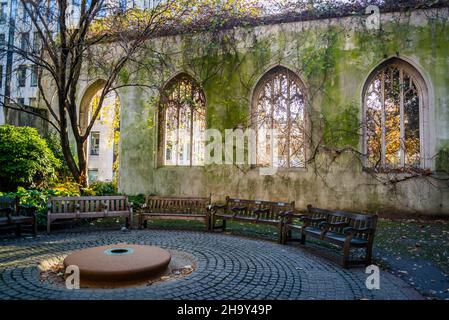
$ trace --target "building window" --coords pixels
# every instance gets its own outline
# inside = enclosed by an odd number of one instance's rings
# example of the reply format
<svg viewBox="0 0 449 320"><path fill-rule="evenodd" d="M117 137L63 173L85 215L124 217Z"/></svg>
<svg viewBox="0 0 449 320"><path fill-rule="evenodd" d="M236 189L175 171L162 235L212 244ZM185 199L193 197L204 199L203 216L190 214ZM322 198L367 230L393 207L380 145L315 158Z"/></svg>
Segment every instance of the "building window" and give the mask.
<svg viewBox="0 0 449 320"><path fill-rule="evenodd" d="M3 34L0 34L0 50L4 49L6 44L6 39L5 34L1 33Z"/></svg>
<svg viewBox="0 0 449 320"><path fill-rule="evenodd" d="M94 182L98 181L98 177L99 171L98 169L88 169L88 178L89 182Z"/></svg>
<svg viewBox="0 0 449 320"><path fill-rule="evenodd" d="M39 32L34 32L33 37L33 52L35 53L39 53L41 50L41 40Z"/></svg>
<svg viewBox="0 0 449 320"><path fill-rule="evenodd" d="M21 33L21 50L26 52L27 51L29 50L30 40L29 38L30 36L28 32L23 32L25 33Z"/></svg>
<svg viewBox="0 0 449 320"><path fill-rule="evenodd" d="M26 73L27 67L24 65L22 65L18 67L18 83L19 87L25 87L26 83Z"/></svg>
<svg viewBox="0 0 449 320"><path fill-rule="evenodd" d="M36 108L37 106L37 99L35 98L29 98L29 106L34 107L32 108Z"/></svg>
<svg viewBox="0 0 449 320"><path fill-rule="evenodd" d="M425 165L423 159L423 125L422 112L426 106L426 95L425 83L419 72L410 65L399 59L393 59L380 66L370 77L365 87L364 102L364 143L367 160L365 165L370 168L393 169L407 167L421 167Z"/></svg>
<svg viewBox="0 0 449 320"><path fill-rule="evenodd" d="M304 87L301 81L297 75L291 71L283 67L276 67L270 71L261 79L256 87L254 94L252 112L252 119L253 127L256 132L256 160L258 166L272 166L274 160L277 167L284 168L304 168L306 163L305 150L305 104ZM270 132L272 130L276 131L277 150L274 154L275 158L272 158Z"/></svg>
<svg viewBox="0 0 449 320"><path fill-rule="evenodd" d="M38 66L33 66L31 69L31 79L30 84L32 87L36 87L38 84Z"/></svg>
<svg viewBox="0 0 449 320"><path fill-rule="evenodd" d="M199 166L204 165L205 139L206 120L205 115L206 109L204 92L194 79L187 75L182 74L174 78L165 88L161 100L160 117L161 121L163 154L163 163L168 166Z"/></svg>
<svg viewBox="0 0 449 320"><path fill-rule="evenodd" d="M18 97L17 102L20 106L24 106L25 104L25 99L23 98L19 98Z"/></svg>
<svg viewBox="0 0 449 320"><path fill-rule="evenodd" d="M0 3L0 24L5 24L7 20L7 13L8 3L4 2Z"/></svg>
<svg viewBox="0 0 449 320"><path fill-rule="evenodd" d="M93 155L98 156L100 152L100 133L98 132L92 132L91 135L90 151L90 155Z"/></svg>

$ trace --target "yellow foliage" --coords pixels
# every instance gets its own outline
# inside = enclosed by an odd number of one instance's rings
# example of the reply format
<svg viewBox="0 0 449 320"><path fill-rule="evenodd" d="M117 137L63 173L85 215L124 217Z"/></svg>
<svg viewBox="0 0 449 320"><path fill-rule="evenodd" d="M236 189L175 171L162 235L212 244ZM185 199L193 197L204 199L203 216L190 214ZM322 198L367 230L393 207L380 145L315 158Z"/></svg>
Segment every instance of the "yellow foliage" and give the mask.
<svg viewBox="0 0 449 320"><path fill-rule="evenodd" d="M107 33L112 34L116 32L144 30L146 28L154 29L154 31L159 31L166 26L174 26L178 28L186 27L192 24L199 23L214 25L218 24L223 25L230 20L259 15L263 10L258 0L168 0L151 9L131 9L122 14L110 16L96 20L91 26L90 31L91 35Z"/></svg>

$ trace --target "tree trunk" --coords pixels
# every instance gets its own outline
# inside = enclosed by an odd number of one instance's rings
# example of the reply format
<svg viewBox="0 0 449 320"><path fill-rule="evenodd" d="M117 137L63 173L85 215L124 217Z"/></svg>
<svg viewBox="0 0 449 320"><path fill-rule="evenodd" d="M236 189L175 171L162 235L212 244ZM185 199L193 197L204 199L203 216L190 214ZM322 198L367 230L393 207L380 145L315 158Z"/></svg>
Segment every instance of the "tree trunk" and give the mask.
<svg viewBox="0 0 449 320"><path fill-rule="evenodd" d="M86 141L80 138L78 138L76 143L77 143L78 164L79 172L79 176L77 182L79 184L83 187L87 187L88 186L87 179L87 156L86 147L85 145Z"/></svg>
<svg viewBox="0 0 449 320"><path fill-rule="evenodd" d="M61 144L62 151L68 167L73 177L77 183L80 183L80 171L77 166L76 162L74 158L70 147L70 143L66 127L65 130L61 128L60 136Z"/></svg>

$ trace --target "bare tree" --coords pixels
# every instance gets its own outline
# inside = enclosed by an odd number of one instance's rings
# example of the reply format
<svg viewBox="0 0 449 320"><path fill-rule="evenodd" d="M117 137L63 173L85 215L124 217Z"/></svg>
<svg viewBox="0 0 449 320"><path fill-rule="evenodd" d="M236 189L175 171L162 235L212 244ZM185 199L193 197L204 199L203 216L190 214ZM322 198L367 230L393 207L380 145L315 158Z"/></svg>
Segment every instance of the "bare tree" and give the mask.
<svg viewBox="0 0 449 320"><path fill-rule="evenodd" d="M41 104L48 110L48 116L25 108L20 101L6 98L5 107L33 114L49 122L59 135L65 160L76 182L84 186L86 185L87 161L86 142L102 108L106 96L116 88L119 75L130 60L134 59L145 46L146 41L174 25L187 13L187 7L179 5L179 1L169 0L160 2L153 9L142 11L127 11L120 7L120 1L96 0L81 0L79 6L73 6L71 0L20 0L18 18L22 19L17 35L33 34L33 41L21 41L20 45L10 44L9 50L16 56L14 65L19 65L22 69L27 66L32 66L39 91ZM80 83L91 67L97 67L103 83L98 102L87 123L81 119L77 105L78 92ZM76 150L71 151L69 133L72 132ZM27 73L17 69L19 82ZM112 53L105 57L104 46L109 46Z"/></svg>
<svg viewBox="0 0 449 320"><path fill-rule="evenodd" d="M27 74L22 67L32 66L37 83L40 103L48 112L48 116L24 107L22 103L7 96L3 107L32 114L48 122L59 134L63 155L76 182L83 186L87 186L87 156L86 143L93 126L101 111L106 97L113 91L125 86L137 86L145 84L133 83L121 83L119 79L121 74L127 70L129 64L133 63L148 69L141 61L142 53L150 60L148 54L154 54L157 61L158 53L150 50L147 41L162 34L168 34L184 30L191 31L195 29L207 30L212 17L216 22L217 16L222 21L254 13L257 6L257 0L169 0L155 1L152 8L145 10L122 8L119 0L80 0L77 6L73 6L73 0L18 0L20 10L17 18L22 20L20 26L29 30L18 30L20 34L33 33L33 41L21 41L20 45L8 44L8 52L15 54L15 65L20 66L21 70L10 70L10 75L18 71L20 77ZM98 100L88 119L80 114L77 102L81 82L85 76L92 73L97 74L103 81ZM75 144L75 150L71 150L71 133Z"/></svg>

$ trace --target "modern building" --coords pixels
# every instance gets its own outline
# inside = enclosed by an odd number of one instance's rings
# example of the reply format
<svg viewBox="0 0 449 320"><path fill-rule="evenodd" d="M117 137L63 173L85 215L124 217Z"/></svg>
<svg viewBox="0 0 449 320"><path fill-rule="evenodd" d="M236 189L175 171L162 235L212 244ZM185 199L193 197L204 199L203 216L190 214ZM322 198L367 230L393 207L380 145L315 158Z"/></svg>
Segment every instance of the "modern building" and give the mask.
<svg viewBox="0 0 449 320"><path fill-rule="evenodd" d="M37 69L19 57L14 55L12 48L13 46L24 50L37 47L38 39L32 25L31 20L20 1L15 0L11 0L1 3L0 36L0 40L3 50L0 56L0 70L2 75L1 79L1 94L2 106L10 101L20 104L32 109L36 108L37 86L38 88L37 73ZM43 132L47 129L46 125L40 120L26 113L14 111L2 110L0 117L7 123L18 125L29 125L34 126Z"/></svg>
<svg viewBox="0 0 449 320"><path fill-rule="evenodd" d="M39 39L29 17L20 0L0 0L0 107L0 125L7 123L19 126L29 126L36 127L41 133L45 133L49 128L47 123L40 118L24 112L10 109L6 110L3 106L9 101L20 104L23 108L46 115L47 111L38 107L38 82L36 66L31 65L18 55L14 55L12 48L34 49L39 46ZM113 180L114 146L114 134L115 130L112 125L115 113L115 95L110 95L105 102L105 109L94 126L88 144L89 155L88 164L90 181L109 181ZM133 8L151 8L157 5L162 0L111 0L111 2L119 2L121 11ZM80 6L80 0L71 0L74 6Z"/></svg>
<svg viewBox="0 0 449 320"><path fill-rule="evenodd" d="M10 119L6 119L6 112L3 108L3 103L8 99L32 108L36 107L38 89L36 68L13 54L12 50L8 50L8 47L14 46L23 48L30 47L35 47L38 43L38 38L35 32L29 17L24 9L20 0L0 0L0 98L0 125L6 122L17 125L31 125L35 126L40 124L28 116L23 114L19 115L15 113L11 114ZM111 2L118 1L123 10L134 8L151 8L158 4L162 0L111 0ZM80 0L72 0L74 6L79 5Z"/></svg>
<svg viewBox="0 0 449 320"><path fill-rule="evenodd" d="M114 177L114 163L116 159L117 152L116 137L116 130L118 130L116 123L116 115L119 107L116 93L111 93L106 98L99 116L92 129L88 143L88 178L89 182L102 181L112 181ZM98 94L92 100L90 106L91 114L94 109L95 105L98 100Z"/></svg>

